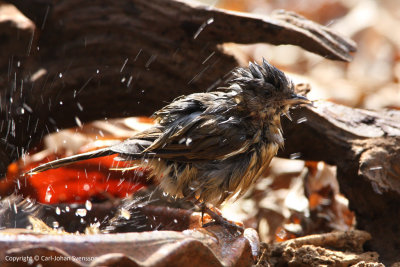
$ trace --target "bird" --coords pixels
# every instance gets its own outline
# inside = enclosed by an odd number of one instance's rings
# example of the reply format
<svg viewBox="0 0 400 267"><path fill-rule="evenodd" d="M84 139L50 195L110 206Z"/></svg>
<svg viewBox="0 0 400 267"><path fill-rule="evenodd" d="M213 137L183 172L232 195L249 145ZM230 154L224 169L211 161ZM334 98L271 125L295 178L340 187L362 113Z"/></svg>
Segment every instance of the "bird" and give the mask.
<svg viewBox="0 0 400 267"><path fill-rule="evenodd" d="M283 72L263 58L261 64L250 61L248 67L239 67L232 71L231 78L225 85L212 90L179 97L153 114L154 126L136 134L122 142L108 147L48 162L30 170L27 174L31 175L51 169L58 168L78 161L117 154L116 160L127 162L123 169L133 169L139 167L145 167L151 170L152 176L163 192L177 198L194 199L196 203L204 204L214 221L223 222L219 215L209 209L207 205L218 206L230 198L236 199L243 195L263 173L280 148L285 147L280 117L285 114L290 120L289 109L301 104L311 104L306 97L295 93L295 85Z"/></svg>

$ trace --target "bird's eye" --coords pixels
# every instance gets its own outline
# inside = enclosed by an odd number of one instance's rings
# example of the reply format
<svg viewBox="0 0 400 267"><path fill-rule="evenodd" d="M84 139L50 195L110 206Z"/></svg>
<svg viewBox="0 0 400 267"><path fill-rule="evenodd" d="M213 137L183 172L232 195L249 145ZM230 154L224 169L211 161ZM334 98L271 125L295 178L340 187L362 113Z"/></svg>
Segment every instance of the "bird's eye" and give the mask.
<svg viewBox="0 0 400 267"><path fill-rule="evenodd" d="M271 89L273 88L265 88L262 90L263 94L263 95L268 96L270 96L271 95L273 91Z"/></svg>
<svg viewBox="0 0 400 267"><path fill-rule="evenodd" d="M267 96L271 96L275 91L276 93L276 88L272 85L268 83L267 82L264 86L263 91L264 96L269 97Z"/></svg>

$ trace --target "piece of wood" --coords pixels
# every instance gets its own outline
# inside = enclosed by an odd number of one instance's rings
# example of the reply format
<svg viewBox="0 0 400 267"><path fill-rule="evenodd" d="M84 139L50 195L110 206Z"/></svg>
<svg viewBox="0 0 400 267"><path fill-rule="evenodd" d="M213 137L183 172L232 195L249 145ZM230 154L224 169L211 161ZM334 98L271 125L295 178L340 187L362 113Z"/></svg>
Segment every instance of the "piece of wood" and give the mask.
<svg viewBox="0 0 400 267"><path fill-rule="evenodd" d="M263 252L263 256L260 260L267 260L271 266L319 266L323 265L330 266L353 266L360 262L366 262L370 264L374 263L378 266L384 266L377 263L379 255L375 252L370 252L362 253L364 243L371 238L370 234L366 232L357 230L343 232L339 231L335 232L320 234L316 234L293 239L278 243L267 245Z"/></svg>
<svg viewBox="0 0 400 267"><path fill-rule="evenodd" d="M293 122L284 121L285 150L279 152L279 156L290 157L295 153L302 159L324 161L337 166L337 175L341 192L349 199L350 209L354 211L356 216L357 228L371 233L373 239L365 245L367 249L377 251L384 263L389 264L400 260L400 229L398 225L398 219L400 215L400 124L400 111L393 110L373 111L351 108L328 102L319 101L314 103L314 107L307 107L299 109L293 111Z"/></svg>

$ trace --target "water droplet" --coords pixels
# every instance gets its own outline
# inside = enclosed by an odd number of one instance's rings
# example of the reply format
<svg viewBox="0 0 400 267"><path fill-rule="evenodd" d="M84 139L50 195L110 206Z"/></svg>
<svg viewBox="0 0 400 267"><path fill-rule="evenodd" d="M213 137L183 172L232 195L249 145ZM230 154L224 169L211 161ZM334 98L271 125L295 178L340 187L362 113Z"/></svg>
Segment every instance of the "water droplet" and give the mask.
<svg viewBox="0 0 400 267"><path fill-rule="evenodd" d="M215 51L214 51L201 63L204 64L215 54Z"/></svg>
<svg viewBox="0 0 400 267"><path fill-rule="evenodd" d="M23 105L24 109L31 113L32 113L32 108L28 105L25 103L23 103Z"/></svg>
<svg viewBox="0 0 400 267"><path fill-rule="evenodd" d="M70 211L70 207L68 206L65 208L66 212L69 212Z"/></svg>
<svg viewBox="0 0 400 267"><path fill-rule="evenodd" d="M126 58L120 70L120 72L122 72L126 65L128 61L128 58Z"/></svg>
<svg viewBox="0 0 400 267"><path fill-rule="evenodd" d="M188 146L192 143L192 139L191 138L187 138L186 141L186 146Z"/></svg>
<svg viewBox="0 0 400 267"><path fill-rule="evenodd" d="M59 101L59 104L62 105L63 105L63 101Z"/></svg>
<svg viewBox="0 0 400 267"><path fill-rule="evenodd" d="M368 170L379 170L383 168L382 166L374 166L376 167L372 167Z"/></svg>
<svg viewBox="0 0 400 267"><path fill-rule="evenodd" d="M296 159L301 157L301 153L299 152L294 153L290 154L290 159Z"/></svg>
<svg viewBox="0 0 400 267"><path fill-rule="evenodd" d="M52 197L52 195L50 191L51 190L50 186L48 186L46 192L45 196L45 200L46 202L50 202L50 201Z"/></svg>
<svg viewBox="0 0 400 267"><path fill-rule="evenodd" d="M85 217L87 214L87 210L85 209L77 209L75 213L76 216Z"/></svg>
<svg viewBox="0 0 400 267"><path fill-rule="evenodd" d="M83 125L82 124L81 119L80 121L79 117L75 116L75 121L78 127L82 128Z"/></svg>
<svg viewBox="0 0 400 267"><path fill-rule="evenodd" d="M83 107L78 101L77 103L77 107L78 107L80 111L83 111Z"/></svg>
<svg viewBox="0 0 400 267"><path fill-rule="evenodd" d="M57 207L55 211L57 215L60 215L61 213L61 211L59 207Z"/></svg>
<svg viewBox="0 0 400 267"><path fill-rule="evenodd" d="M25 113L25 109L23 107L19 107L18 109L17 107L17 114L19 115L23 115Z"/></svg>
<svg viewBox="0 0 400 267"><path fill-rule="evenodd" d="M204 29L207 25L209 25L214 22L214 18L210 17L212 18L210 18L205 22L201 25L194 35L193 38L194 39L196 39L198 36Z"/></svg>
<svg viewBox="0 0 400 267"><path fill-rule="evenodd" d="M63 77L62 73L59 73L58 77L59 75L59 78L61 78Z"/></svg>
<svg viewBox="0 0 400 267"><path fill-rule="evenodd" d="M146 62L145 67L147 69L149 69L151 63L155 61L157 57L157 55L153 55L155 54L151 55L148 61Z"/></svg>
<svg viewBox="0 0 400 267"><path fill-rule="evenodd" d="M279 231L276 235L282 239L285 239L286 237L286 231L282 229L282 230Z"/></svg>
<svg viewBox="0 0 400 267"><path fill-rule="evenodd" d="M96 71L96 72L98 75L100 71L99 70L98 68Z"/></svg>
<svg viewBox="0 0 400 267"><path fill-rule="evenodd" d="M53 224L53 228L58 228L59 227L59 223L57 221L53 221L52 226Z"/></svg>
<svg viewBox="0 0 400 267"><path fill-rule="evenodd" d="M88 184L84 184L83 189L83 190L88 191L90 190L90 185Z"/></svg>
<svg viewBox="0 0 400 267"><path fill-rule="evenodd" d="M99 228L100 226L100 222L95 222L97 223L92 223L90 224L91 228Z"/></svg>
<svg viewBox="0 0 400 267"><path fill-rule="evenodd" d="M51 198L52 198L52 194L50 192L46 192L45 199L46 202L50 202Z"/></svg>
<svg viewBox="0 0 400 267"><path fill-rule="evenodd" d="M190 185L189 188L191 191L196 191L196 188L194 186Z"/></svg>
<svg viewBox="0 0 400 267"><path fill-rule="evenodd" d="M123 208L121 208L120 211L121 217L127 220L129 220L131 216L130 212L127 210Z"/></svg>
<svg viewBox="0 0 400 267"><path fill-rule="evenodd" d="M305 117L303 117L297 120L297 124L299 124L307 121L307 118Z"/></svg>
<svg viewBox="0 0 400 267"><path fill-rule="evenodd" d="M92 204L88 199L85 203L85 207L89 212L92 208Z"/></svg>
<svg viewBox="0 0 400 267"><path fill-rule="evenodd" d="M127 87L129 87L132 81L133 77L131 76L130 76L127 83Z"/></svg>

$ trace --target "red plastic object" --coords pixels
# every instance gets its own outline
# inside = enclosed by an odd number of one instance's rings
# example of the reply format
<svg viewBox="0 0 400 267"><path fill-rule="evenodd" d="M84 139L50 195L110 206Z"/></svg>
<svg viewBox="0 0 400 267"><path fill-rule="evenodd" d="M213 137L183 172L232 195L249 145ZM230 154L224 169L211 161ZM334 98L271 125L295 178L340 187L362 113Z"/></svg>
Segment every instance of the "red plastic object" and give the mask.
<svg viewBox="0 0 400 267"><path fill-rule="evenodd" d="M71 165L31 175L20 176L25 172L38 165L56 158L52 156L45 161L24 166L22 170L18 170L14 163L10 165L7 177L8 182L1 185L4 187L9 187L16 184L16 189L25 196L30 196L42 203L52 204L57 203L81 203L91 199L103 199L111 197L122 198L134 193L148 184L149 170L141 168L137 168L133 170L122 171L109 169L116 166L117 162L113 160L115 156L109 156L87 160L75 163ZM123 165L129 163L118 164ZM3 189L2 191L8 191Z"/></svg>

